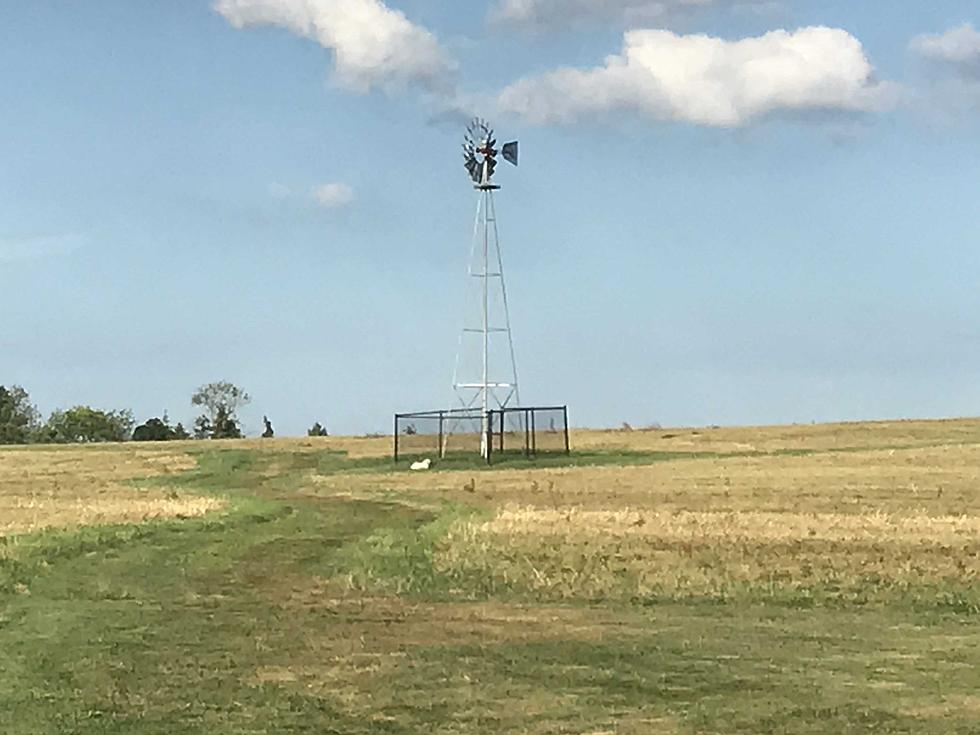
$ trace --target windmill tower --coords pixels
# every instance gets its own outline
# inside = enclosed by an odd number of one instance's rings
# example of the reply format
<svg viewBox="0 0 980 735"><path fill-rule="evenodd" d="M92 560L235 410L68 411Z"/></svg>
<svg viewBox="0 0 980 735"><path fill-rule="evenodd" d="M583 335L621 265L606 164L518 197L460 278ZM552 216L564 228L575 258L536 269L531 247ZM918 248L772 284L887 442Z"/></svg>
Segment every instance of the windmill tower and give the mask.
<svg viewBox="0 0 980 735"><path fill-rule="evenodd" d="M460 408L480 409L482 417L481 436L481 453L486 457L489 449L486 444L488 411L520 404L516 362L493 193L501 188L493 180L498 155L493 130L486 121L476 119L468 127L463 147L465 166L478 193L473 240L468 275L467 302L454 372L453 387ZM516 166L518 162L518 142L504 144L499 153L503 159Z"/></svg>
<svg viewBox="0 0 980 735"><path fill-rule="evenodd" d="M509 142L498 151L493 131L488 123L478 118L468 126L463 151L465 165L477 193L477 206L468 274L467 299L453 377L454 398L450 409L394 414L393 461L416 460L411 469L429 468L433 455L439 459L472 453L478 437L481 456L489 463L499 456L532 460L542 454L570 454L567 406L521 406L511 321L497 223L494 195L501 188L493 181L498 154L511 165L518 166L518 142Z"/></svg>

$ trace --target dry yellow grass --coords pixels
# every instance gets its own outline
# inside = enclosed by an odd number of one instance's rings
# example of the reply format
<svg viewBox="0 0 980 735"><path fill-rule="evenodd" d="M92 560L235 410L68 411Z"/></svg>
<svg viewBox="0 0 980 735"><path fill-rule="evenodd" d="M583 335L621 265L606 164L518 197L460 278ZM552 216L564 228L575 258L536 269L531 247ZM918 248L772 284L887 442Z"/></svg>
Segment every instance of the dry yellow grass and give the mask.
<svg viewBox="0 0 980 735"><path fill-rule="evenodd" d="M368 496L387 491L484 504L496 508L512 503L534 507L578 507L597 510L633 509L845 513L922 513L933 515L980 514L980 444L865 451L833 452L796 456L728 457L672 460L645 465L504 469L491 472L369 473L346 476L311 477L306 492Z"/></svg>
<svg viewBox="0 0 980 735"><path fill-rule="evenodd" d="M30 532L46 528L109 523L138 522L157 518L198 516L221 507L222 500L178 494L165 488L141 489L128 483L133 479L164 476L193 468L197 464L189 454L171 448L106 445L87 447L5 449L0 452L0 536Z"/></svg>
<svg viewBox="0 0 980 735"><path fill-rule="evenodd" d="M353 459L391 456L393 449L393 440L389 435L375 436L300 437L286 438L230 440L221 442L221 448L281 452L302 452L325 451L343 452Z"/></svg>
<svg viewBox="0 0 980 735"><path fill-rule="evenodd" d="M490 473L457 471L312 478L306 492L371 497L386 495L483 505L492 520L459 521L440 544L435 558L439 569L455 579L486 579L494 589L529 588L552 598L715 595L726 596L748 588L799 591L822 589L853 596L885 590L942 589L955 593L974 588L980 574L980 422L959 420L688 431L576 432L575 446L594 449L665 452L663 461L627 466L501 469Z"/></svg>
<svg viewBox="0 0 980 735"><path fill-rule="evenodd" d="M966 516L891 515L880 513L856 515L818 513L726 512L588 511L575 508L566 509L505 508L490 522L466 524L473 536L508 535L574 537L586 539L640 538L668 542L698 541L759 542L785 542L822 541L854 542L886 540L891 543L960 545L980 540L980 517Z"/></svg>
<svg viewBox="0 0 980 735"><path fill-rule="evenodd" d="M61 447L12 447L0 449L0 536L30 532L46 528L108 523L135 522L158 518L198 516L222 507L221 500L175 493L164 487L145 489L133 487L128 481L141 478L165 476L194 468L197 464L190 451L202 448L198 442L172 442L134 445L108 445ZM245 440L222 442L221 448L277 452L332 451L345 452L352 457L382 456L390 451L391 441L386 437L329 437L267 440Z"/></svg>
<svg viewBox="0 0 980 735"><path fill-rule="evenodd" d="M957 518L749 513L618 513L524 510L504 512L488 523L460 522L448 533L435 556L437 567L449 576L491 580L498 588L527 588L550 598L727 597L744 593L799 593L873 599L896 593L936 590L956 594L969 589L980 581L980 525L976 518Z"/></svg>
<svg viewBox="0 0 980 735"><path fill-rule="evenodd" d="M952 419L948 420L907 420L757 427L675 428L631 430L572 430L572 445L578 450L599 449L615 449L637 451L682 451L732 453L737 452L773 452L791 450L836 450L854 448L892 448L980 442L980 423L975 419Z"/></svg>

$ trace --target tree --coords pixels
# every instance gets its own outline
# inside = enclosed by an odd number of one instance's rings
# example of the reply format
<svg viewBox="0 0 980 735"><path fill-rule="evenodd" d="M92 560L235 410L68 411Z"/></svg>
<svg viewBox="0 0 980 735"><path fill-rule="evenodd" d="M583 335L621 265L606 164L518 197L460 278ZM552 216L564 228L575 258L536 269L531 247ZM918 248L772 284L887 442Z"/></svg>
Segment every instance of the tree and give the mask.
<svg viewBox="0 0 980 735"><path fill-rule="evenodd" d="M0 385L0 444L25 444L32 440L40 426L40 414L32 403L26 390L19 386L12 386L8 388Z"/></svg>
<svg viewBox="0 0 980 735"><path fill-rule="evenodd" d="M134 429L132 437L133 441L141 442L154 441L168 441L172 439L173 430L163 419L157 418L151 418Z"/></svg>
<svg viewBox="0 0 980 735"><path fill-rule="evenodd" d="M195 437L212 439L241 438L242 434L237 412L251 401L251 397L242 389L226 381L207 384L199 388L191 398L192 405L203 407L204 413L195 420Z"/></svg>
<svg viewBox="0 0 980 735"><path fill-rule="evenodd" d="M219 408L217 415L212 427L212 439L235 439L243 437L239 421L233 413L224 408Z"/></svg>
<svg viewBox="0 0 980 735"><path fill-rule="evenodd" d="M320 424L319 422L315 422L313 426L309 429L307 433L309 437L325 437L329 436L327 429Z"/></svg>
<svg viewBox="0 0 980 735"><path fill-rule="evenodd" d="M162 418L151 418L134 430L132 437L133 441L167 441L188 439L189 435L180 422L174 427L170 426L166 412Z"/></svg>
<svg viewBox="0 0 980 735"><path fill-rule="evenodd" d="M53 412L40 433L42 440L54 443L79 443L122 442L130 438L134 422L132 412L128 410L110 411L102 411L86 406L77 406L66 410Z"/></svg>
<svg viewBox="0 0 980 735"><path fill-rule="evenodd" d="M210 421L206 416L202 415L195 419L194 426L194 438L200 440L212 438L212 426Z"/></svg>

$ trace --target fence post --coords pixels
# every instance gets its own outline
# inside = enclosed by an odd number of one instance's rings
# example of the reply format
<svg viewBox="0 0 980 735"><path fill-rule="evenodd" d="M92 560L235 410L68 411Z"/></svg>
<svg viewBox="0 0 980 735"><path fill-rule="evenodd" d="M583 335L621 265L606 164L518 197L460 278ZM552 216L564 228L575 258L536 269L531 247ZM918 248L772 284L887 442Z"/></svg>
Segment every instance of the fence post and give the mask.
<svg viewBox="0 0 980 735"><path fill-rule="evenodd" d="M529 411L531 419L531 439L532 443L530 456L535 456L535 458L537 454L536 447L536 411L532 409Z"/></svg>
<svg viewBox="0 0 980 735"><path fill-rule="evenodd" d="M530 429L530 409L525 409L524 413L525 423L524 421L525 429L525 457L530 459L530 448L531 444Z"/></svg>
<svg viewBox="0 0 980 735"><path fill-rule="evenodd" d="M397 465L398 460L399 448L399 417L396 413L394 420L394 461Z"/></svg>
<svg viewBox="0 0 980 735"><path fill-rule="evenodd" d="M444 412L439 410L439 427L438 429L439 445L438 455L440 459L445 458L444 443Z"/></svg>
<svg viewBox="0 0 980 735"><path fill-rule="evenodd" d="M486 424L487 464L492 464L493 442L493 411L488 409L486 416Z"/></svg>
<svg viewBox="0 0 980 735"><path fill-rule="evenodd" d="M568 423L568 418L567 405L563 407L564 427L565 449L566 455L570 454L569 432Z"/></svg>

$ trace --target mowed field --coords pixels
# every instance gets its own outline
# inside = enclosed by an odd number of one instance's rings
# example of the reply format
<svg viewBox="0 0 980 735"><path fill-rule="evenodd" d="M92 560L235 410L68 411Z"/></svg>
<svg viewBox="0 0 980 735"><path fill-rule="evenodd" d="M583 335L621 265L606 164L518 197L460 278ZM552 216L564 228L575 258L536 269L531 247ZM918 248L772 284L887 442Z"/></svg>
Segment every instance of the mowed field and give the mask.
<svg viewBox="0 0 980 735"><path fill-rule="evenodd" d="M573 456L487 467L457 459L417 474L392 467L389 439L315 439L0 450L0 733L602 733L977 733L980 722L980 420L726 429L574 432Z"/></svg>

